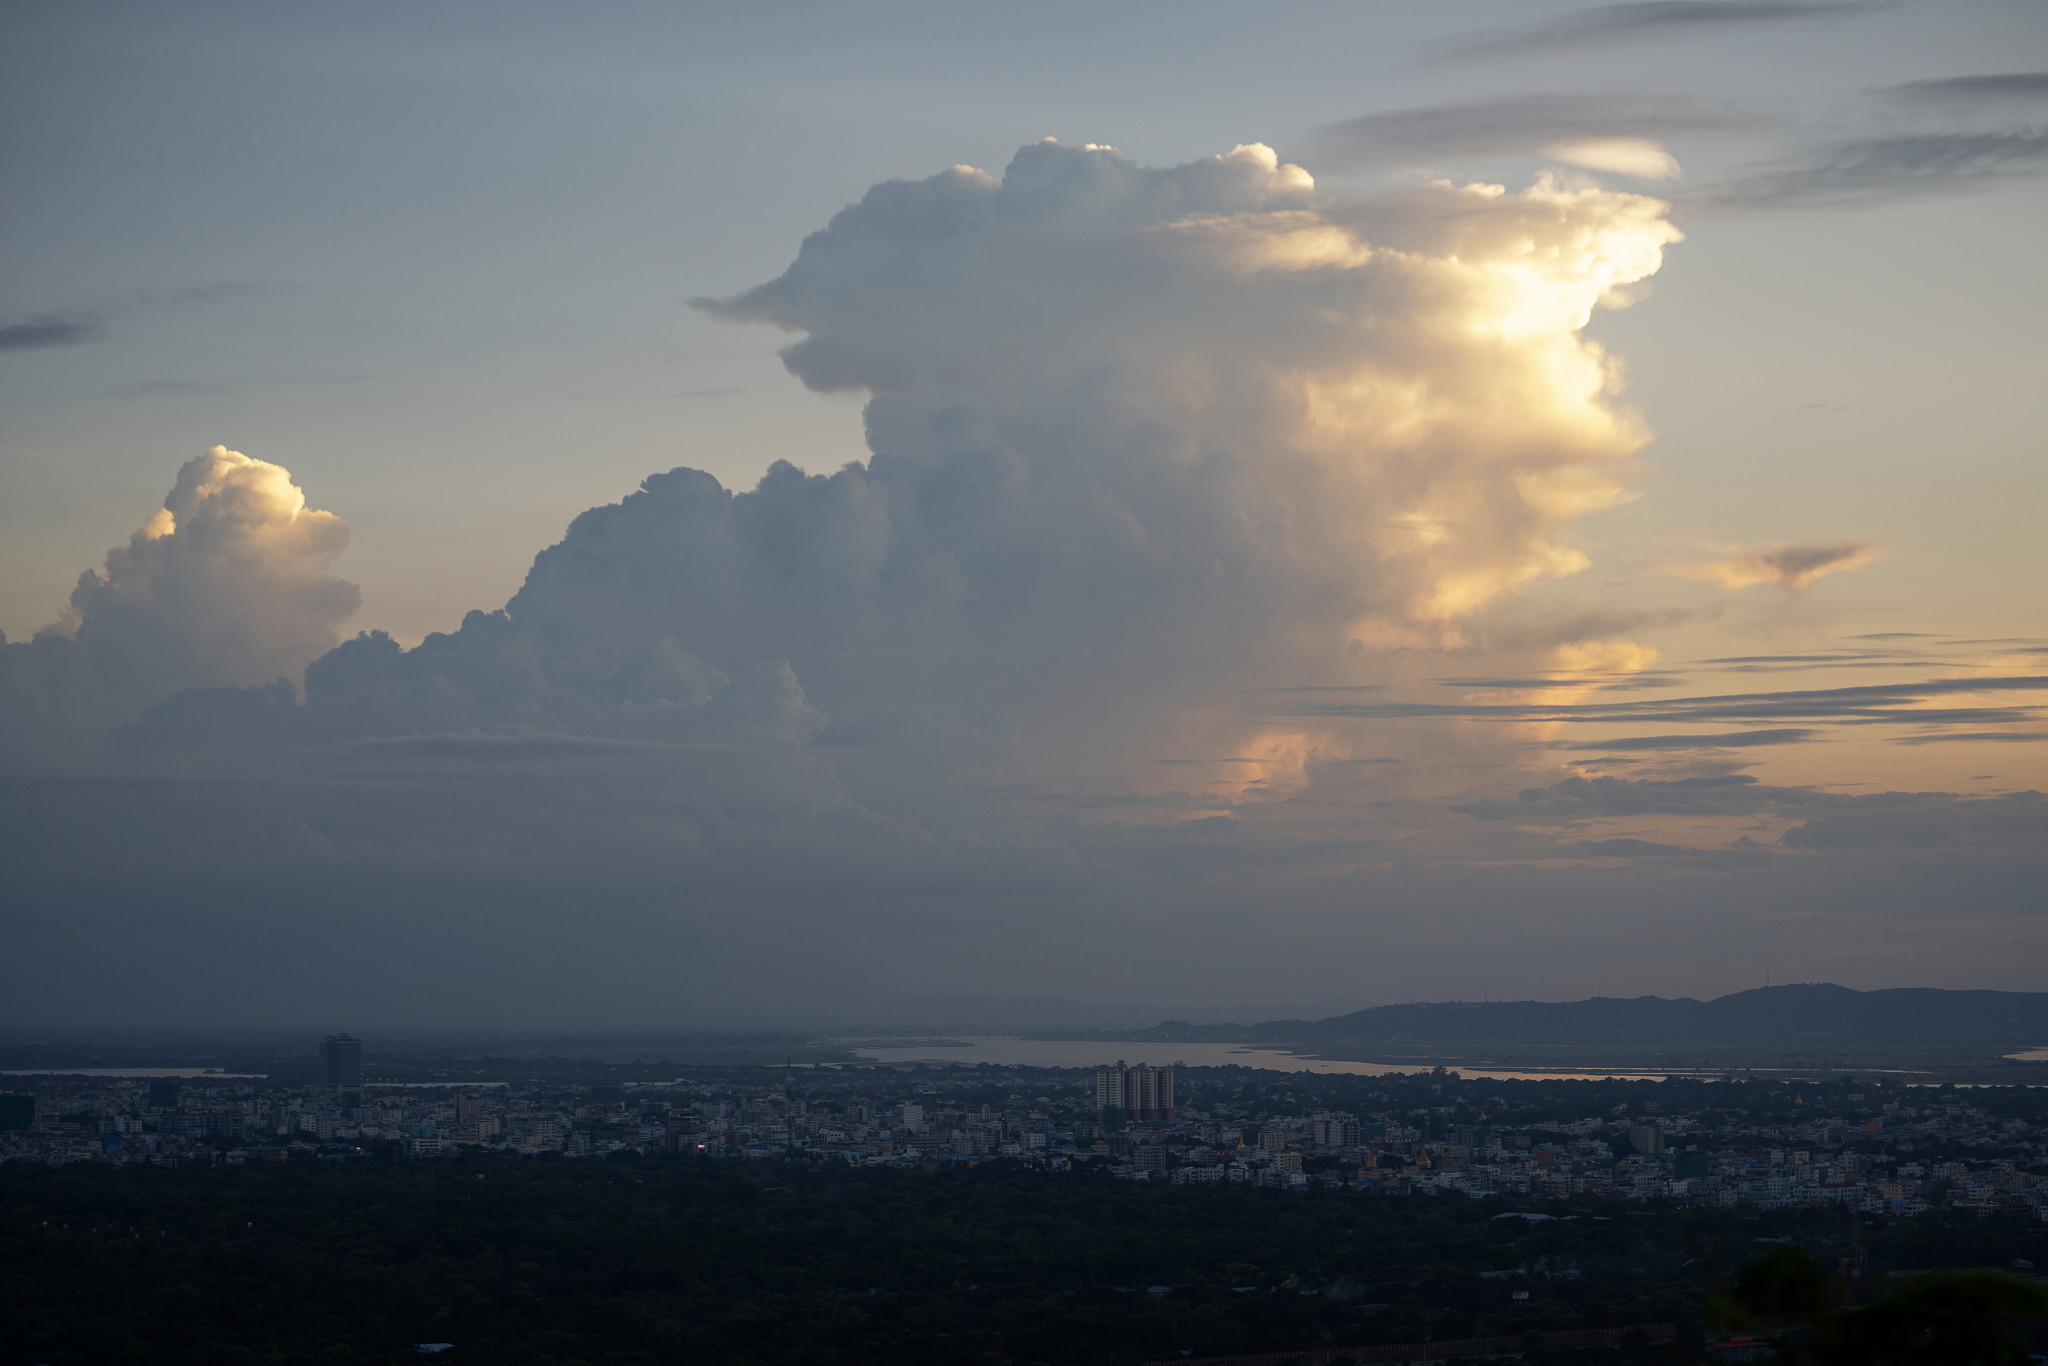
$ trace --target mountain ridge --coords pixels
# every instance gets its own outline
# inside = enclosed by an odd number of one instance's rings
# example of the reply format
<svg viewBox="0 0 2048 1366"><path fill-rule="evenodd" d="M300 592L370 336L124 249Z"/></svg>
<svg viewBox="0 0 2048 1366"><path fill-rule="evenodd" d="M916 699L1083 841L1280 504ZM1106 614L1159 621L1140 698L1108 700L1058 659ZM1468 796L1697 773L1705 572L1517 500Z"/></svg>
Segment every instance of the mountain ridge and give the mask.
<svg viewBox="0 0 2048 1366"><path fill-rule="evenodd" d="M2048 1045L2048 993L1896 987L1866 992L1823 982L1749 989L1704 1001L1688 997L1591 998L1575 1002L1450 1002L1376 1006L1319 1021L1279 1020L1251 1024L1205 1025L1170 1020L1126 1038L1136 1042L1228 1042L1306 1048L1373 1046L1461 1047L1642 1045L1663 1047L1810 1048L1865 1046L2005 1049Z"/></svg>

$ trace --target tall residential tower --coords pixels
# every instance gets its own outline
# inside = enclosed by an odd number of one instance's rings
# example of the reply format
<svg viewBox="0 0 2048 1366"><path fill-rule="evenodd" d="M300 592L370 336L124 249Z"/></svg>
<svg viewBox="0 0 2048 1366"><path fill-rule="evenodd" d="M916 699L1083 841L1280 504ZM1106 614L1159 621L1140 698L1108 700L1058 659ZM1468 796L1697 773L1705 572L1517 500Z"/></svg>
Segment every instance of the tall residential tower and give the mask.
<svg viewBox="0 0 2048 1366"><path fill-rule="evenodd" d="M320 1048L321 1084L345 1109L352 1109L359 1103L363 1084L362 1041L346 1032L323 1037Z"/></svg>
<svg viewBox="0 0 2048 1366"><path fill-rule="evenodd" d="M1140 1122L1166 1121L1174 1118L1174 1067L1126 1066L1120 1059L1114 1066L1099 1067L1096 1072L1096 1108L1105 1120L1113 1110L1124 1118Z"/></svg>

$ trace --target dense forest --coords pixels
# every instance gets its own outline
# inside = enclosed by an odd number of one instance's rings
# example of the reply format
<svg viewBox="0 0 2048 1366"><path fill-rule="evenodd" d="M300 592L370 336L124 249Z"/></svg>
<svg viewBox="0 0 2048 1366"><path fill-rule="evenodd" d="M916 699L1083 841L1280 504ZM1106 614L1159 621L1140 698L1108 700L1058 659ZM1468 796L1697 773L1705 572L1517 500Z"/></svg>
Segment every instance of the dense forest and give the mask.
<svg viewBox="0 0 2048 1366"><path fill-rule="evenodd" d="M693 1158L524 1159L482 1154L432 1163L295 1161L275 1167L0 1167L0 1359L9 1364L417 1362L419 1343L449 1343L436 1362L641 1364L742 1362L1043 1363L1116 1362L1671 1321L1697 1352L1706 1297L1785 1239L1875 1288L1896 1270L2048 1263L2048 1227L2026 1220L1855 1222L1839 1213L1590 1205L1539 1221L1506 1216L1500 1201L1148 1185L998 1164L935 1173ZM1671 1360L1665 1349L1607 1350L1585 1360Z"/></svg>

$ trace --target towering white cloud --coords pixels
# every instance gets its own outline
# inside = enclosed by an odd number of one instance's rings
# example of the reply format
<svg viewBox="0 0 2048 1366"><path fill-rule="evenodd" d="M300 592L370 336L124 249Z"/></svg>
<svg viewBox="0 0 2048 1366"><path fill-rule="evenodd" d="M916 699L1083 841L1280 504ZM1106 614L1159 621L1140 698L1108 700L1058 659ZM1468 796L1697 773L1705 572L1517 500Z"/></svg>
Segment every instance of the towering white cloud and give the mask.
<svg viewBox="0 0 2048 1366"><path fill-rule="evenodd" d="M357 587L332 575L331 566L347 545L349 531L338 515L306 507L305 496L284 467L217 446L184 464L169 495L128 542L107 552L103 569L83 572L71 597L70 614L26 643L0 646L0 685L5 691L0 753L49 755L96 738L98 732L182 688L251 684L301 673L309 661L334 645L340 624L360 605Z"/></svg>
<svg viewBox="0 0 2048 1366"><path fill-rule="evenodd" d="M84 572L70 602L79 624L76 638L99 649L149 654L152 666L199 685L240 683L300 672L311 658L334 643L337 627L359 607L359 590L329 572L348 542L348 530L338 515L309 508L286 468L217 446L182 466L173 490L127 545L109 551L103 571Z"/></svg>
<svg viewBox="0 0 2048 1366"><path fill-rule="evenodd" d="M782 277L708 309L805 333L785 354L789 369L813 389L865 389L870 462L801 488L792 471L770 476L736 544L753 564L740 597L721 604L814 677L804 652L906 651L926 661L890 684L903 697L934 674L1015 729L1030 754L1073 762L1185 738L1188 711L1238 687L1352 671L1382 645L1454 642L1460 619L1537 579L1583 565L1565 532L1574 518L1624 498L1620 467L1646 434L1613 400L1615 372L1581 331L1594 308L1654 271L1675 233L1657 200L1546 179L1524 193L1440 184L1360 210L1321 204L1308 174L1257 145L1170 170L1143 169L1104 147L1023 149L999 181L970 168L879 186L809 239ZM841 691L821 675L814 695L837 718ZM931 698L917 698L921 727L935 722ZM676 632L689 643L718 637L701 627ZM761 557L785 562L764 580Z"/></svg>

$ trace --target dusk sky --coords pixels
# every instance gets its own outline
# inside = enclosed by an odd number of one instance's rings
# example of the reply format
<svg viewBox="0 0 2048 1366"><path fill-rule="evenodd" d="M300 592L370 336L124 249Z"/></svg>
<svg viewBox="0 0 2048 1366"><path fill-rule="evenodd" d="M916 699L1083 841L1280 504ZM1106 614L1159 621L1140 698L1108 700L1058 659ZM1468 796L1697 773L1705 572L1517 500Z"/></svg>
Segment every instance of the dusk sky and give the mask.
<svg viewBox="0 0 2048 1366"><path fill-rule="evenodd" d="M947 993L1164 1004L1720 994L1773 980L2037 990L2048 972L2048 10L2034 1L1658 0L1612 5L13 5L0 36L0 918L13 1022L612 1026L858 1021Z"/></svg>

